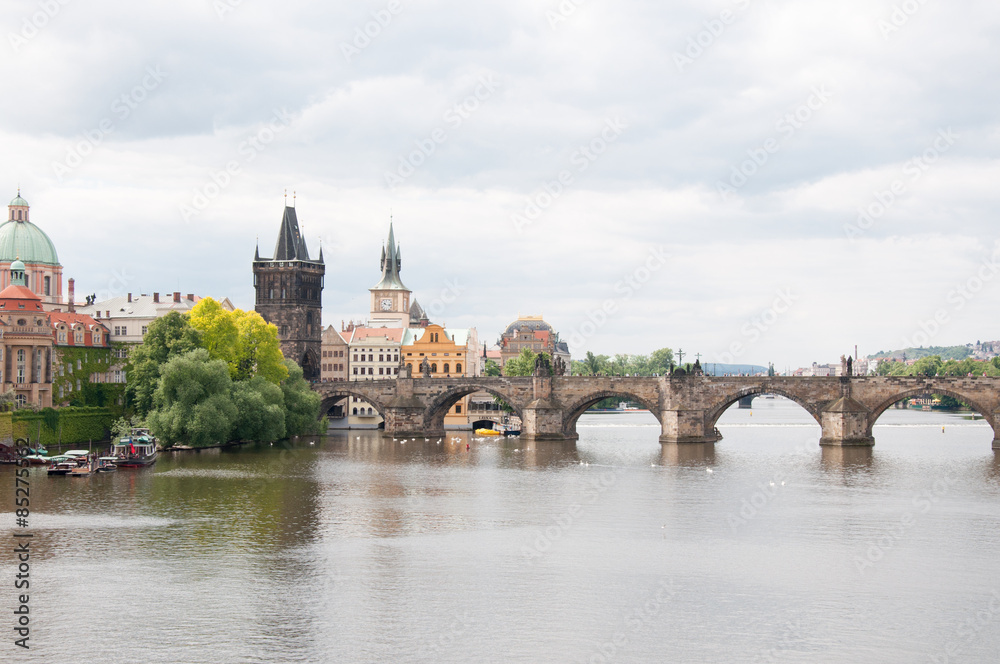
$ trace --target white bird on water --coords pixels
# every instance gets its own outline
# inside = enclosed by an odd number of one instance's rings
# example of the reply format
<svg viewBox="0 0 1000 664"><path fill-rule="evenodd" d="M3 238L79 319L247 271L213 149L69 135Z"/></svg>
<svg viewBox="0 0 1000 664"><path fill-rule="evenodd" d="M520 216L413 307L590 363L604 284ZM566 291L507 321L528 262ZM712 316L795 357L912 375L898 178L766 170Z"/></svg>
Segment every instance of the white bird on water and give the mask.
<svg viewBox="0 0 1000 664"><path fill-rule="evenodd" d="M713 470L709 468L706 468L706 472L710 474L714 473L713 472Z"/></svg>

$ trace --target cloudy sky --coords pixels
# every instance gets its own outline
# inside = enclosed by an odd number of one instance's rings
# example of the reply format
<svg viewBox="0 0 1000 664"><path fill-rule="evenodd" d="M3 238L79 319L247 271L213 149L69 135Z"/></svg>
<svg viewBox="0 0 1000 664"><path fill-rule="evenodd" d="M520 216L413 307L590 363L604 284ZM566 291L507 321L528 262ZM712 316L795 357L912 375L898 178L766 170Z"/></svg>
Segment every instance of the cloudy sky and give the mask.
<svg viewBox="0 0 1000 664"><path fill-rule="evenodd" d="M258 236L263 256L272 252L287 188L314 254L322 243L327 264L324 316L327 325L365 316L391 214L403 251L403 279L439 323L476 328L490 342L517 314L544 314L575 352L643 353L665 346L703 353L703 361L775 362L779 369L835 360L858 344L862 354L912 343L942 345L1000 338L997 324L1000 188L1000 7L994 0L793 2L789 1L509 0L498 2L187 0L133 3L105 0L6 0L0 8L5 103L0 106L0 181L12 199L19 183L37 224L49 233L80 294L175 291L230 297L241 308L253 307L251 261Z"/></svg>

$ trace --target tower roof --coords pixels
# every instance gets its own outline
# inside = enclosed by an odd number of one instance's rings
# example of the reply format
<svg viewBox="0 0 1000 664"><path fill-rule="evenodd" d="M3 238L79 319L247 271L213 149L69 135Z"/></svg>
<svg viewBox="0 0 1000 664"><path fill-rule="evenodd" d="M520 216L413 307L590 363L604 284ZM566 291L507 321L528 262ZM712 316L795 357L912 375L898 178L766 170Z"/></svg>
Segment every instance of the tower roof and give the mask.
<svg viewBox="0 0 1000 664"><path fill-rule="evenodd" d="M18 194L9 204L9 206L17 206L30 207L27 201L21 197L20 192Z"/></svg>
<svg viewBox="0 0 1000 664"><path fill-rule="evenodd" d="M31 222L24 220L7 220L0 227L0 262L12 261L18 258L28 264L60 265L55 247L47 234Z"/></svg>
<svg viewBox="0 0 1000 664"><path fill-rule="evenodd" d="M401 281L399 274L401 270L401 252L399 246L395 241L392 222L390 222L389 234L386 246L383 246L380 266L382 273L382 278L379 283L374 286L371 290L400 290L407 291L409 290Z"/></svg>
<svg viewBox="0 0 1000 664"><path fill-rule="evenodd" d="M285 206L281 225L272 260L281 261L311 261L304 237L302 237L297 219L295 208Z"/></svg>

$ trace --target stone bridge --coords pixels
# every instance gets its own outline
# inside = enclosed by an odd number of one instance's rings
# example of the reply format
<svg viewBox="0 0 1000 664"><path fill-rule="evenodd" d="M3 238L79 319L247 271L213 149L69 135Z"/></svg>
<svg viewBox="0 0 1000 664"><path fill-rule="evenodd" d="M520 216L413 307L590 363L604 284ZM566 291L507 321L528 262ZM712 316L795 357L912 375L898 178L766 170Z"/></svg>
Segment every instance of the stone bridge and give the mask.
<svg viewBox="0 0 1000 664"><path fill-rule="evenodd" d="M872 428L883 411L905 398L931 394L949 395L966 403L982 415L994 430L993 449L1000 449L997 425L1000 420L1000 378L980 377L954 378L932 377L736 377L683 376L661 377L533 377L427 378L400 377L394 380L322 383L313 387L323 398L323 414L344 397L357 396L371 404L385 420L385 434L399 437L444 436L444 418L451 406L468 394L483 390L506 401L522 420L522 437L536 441L575 440L577 419L593 404L610 397L637 402L648 408L661 424L660 443L707 443L721 439L715 424L726 409L739 400L763 394L781 395L799 404L822 426L821 444L837 446L873 446Z"/></svg>

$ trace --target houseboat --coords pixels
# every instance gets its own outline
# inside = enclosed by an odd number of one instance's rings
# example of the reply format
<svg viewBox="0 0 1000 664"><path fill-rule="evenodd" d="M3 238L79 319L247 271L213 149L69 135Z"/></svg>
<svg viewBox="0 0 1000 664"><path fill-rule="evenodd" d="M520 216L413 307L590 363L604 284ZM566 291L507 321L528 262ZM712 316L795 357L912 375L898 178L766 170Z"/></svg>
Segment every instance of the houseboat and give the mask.
<svg viewBox="0 0 1000 664"><path fill-rule="evenodd" d="M157 456L157 445L156 440L147 429L137 429L132 430L130 435L123 437L117 442L113 444L112 455L115 459L114 463L117 468L129 468L150 466L155 463Z"/></svg>

